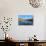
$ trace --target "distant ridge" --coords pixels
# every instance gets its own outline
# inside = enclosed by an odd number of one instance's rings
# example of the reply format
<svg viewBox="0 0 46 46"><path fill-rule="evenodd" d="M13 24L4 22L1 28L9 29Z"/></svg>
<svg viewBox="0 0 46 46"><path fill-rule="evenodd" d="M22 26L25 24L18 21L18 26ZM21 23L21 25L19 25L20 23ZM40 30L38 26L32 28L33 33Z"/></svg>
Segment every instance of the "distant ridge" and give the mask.
<svg viewBox="0 0 46 46"><path fill-rule="evenodd" d="M24 19L20 18L18 18L18 21L24 21Z"/></svg>

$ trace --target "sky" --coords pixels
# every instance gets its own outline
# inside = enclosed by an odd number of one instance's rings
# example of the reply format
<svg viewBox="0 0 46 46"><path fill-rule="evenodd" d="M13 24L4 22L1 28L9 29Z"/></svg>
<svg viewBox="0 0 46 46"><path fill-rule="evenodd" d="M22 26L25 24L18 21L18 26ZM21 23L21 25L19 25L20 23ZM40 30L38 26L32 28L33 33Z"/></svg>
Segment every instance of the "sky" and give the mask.
<svg viewBox="0 0 46 46"><path fill-rule="evenodd" d="M34 17L31 15L19 15L18 18L28 19L32 19Z"/></svg>

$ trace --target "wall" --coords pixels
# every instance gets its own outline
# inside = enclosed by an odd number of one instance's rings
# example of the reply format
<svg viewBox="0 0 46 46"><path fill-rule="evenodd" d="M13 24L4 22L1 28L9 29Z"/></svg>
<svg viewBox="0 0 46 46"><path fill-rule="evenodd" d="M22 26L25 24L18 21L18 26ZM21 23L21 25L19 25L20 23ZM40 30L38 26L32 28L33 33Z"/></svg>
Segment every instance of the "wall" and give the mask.
<svg viewBox="0 0 46 46"><path fill-rule="evenodd" d="M14 39L16 38L16 39L19 39L19 40L27 40L29 37L31 37L35 34L37 35L37 37L39 40L44 40L46 38L44 37L44 31L45 29L44 28L45 26L44 26L44 23L45 21L44 20L45 20L45 16L44 15L46 15L46 8L43 7L40 7L40 8L34 8L30 6L29 1L28 0L0 0L0 16L4 17L3 16L6 16L7 17L8 16L8 17L13 17L13 22L10 31L7 32L10 34L10 37L13 37ZM27 14L30 14L31 13L34 16L34 25L33 26L20 26L17 24L18 21L17 20L19 19L17 17L19 14L26 14L27 13ZM2 39L2 35L0 39ZM13 35L11 36L11 35Z"/></svg>
<svg viewBox="0 0 46 46"><path fill-rule="evenodd" d="M45 22L44 27L45 25L44 32L44 39L46 39L46 15L45 17L45 21L44 19Z"/></svg>
<svg viewBox="0 0 46 46"><path fill-rule="evenodd" d="M44 16L41 16L39 15L38 17L37 15L34 15L34 25L33 26L19 26L18 23L17 23L18 21L16 21L17 20L17 15L16 18L15 17L13 23L11 31L12 30L12 32L10 31L13 36L16 37L16 39L19 39L19 40L24 40L24 39L26 40L29 39L29 37L31 37L35 34L37 35L37 37L39 40L43 40L44 39ZM16 20L15 19L16 19ZM15 21L15 22L14 22ZM15 25L16 25L16 26Z"/></svg>

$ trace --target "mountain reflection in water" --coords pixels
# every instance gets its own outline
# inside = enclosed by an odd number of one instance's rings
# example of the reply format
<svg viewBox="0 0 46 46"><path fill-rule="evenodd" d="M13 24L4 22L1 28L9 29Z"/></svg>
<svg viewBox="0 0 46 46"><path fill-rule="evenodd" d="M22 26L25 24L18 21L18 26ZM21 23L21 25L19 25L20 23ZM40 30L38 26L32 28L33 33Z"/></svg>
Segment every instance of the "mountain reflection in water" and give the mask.
<svg viewBox="0 0 46 46"><path fill-rule="evenodd" d="M19 21L19 25L32 25L34 23L32 21L28 21L24 20L25 21Z"/></svg>

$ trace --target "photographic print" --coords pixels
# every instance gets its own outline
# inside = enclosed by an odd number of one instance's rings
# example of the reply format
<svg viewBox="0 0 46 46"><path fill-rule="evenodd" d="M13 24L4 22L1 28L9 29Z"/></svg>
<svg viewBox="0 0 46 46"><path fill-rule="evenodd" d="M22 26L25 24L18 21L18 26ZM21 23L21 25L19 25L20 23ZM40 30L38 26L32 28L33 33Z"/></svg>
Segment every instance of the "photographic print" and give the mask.
<svg viewBox="0 0 46 46"><path fill-rule="evenodd" d="M31 15L19 15L18 18L18 25L33 25L33 16Z"/></svg>

